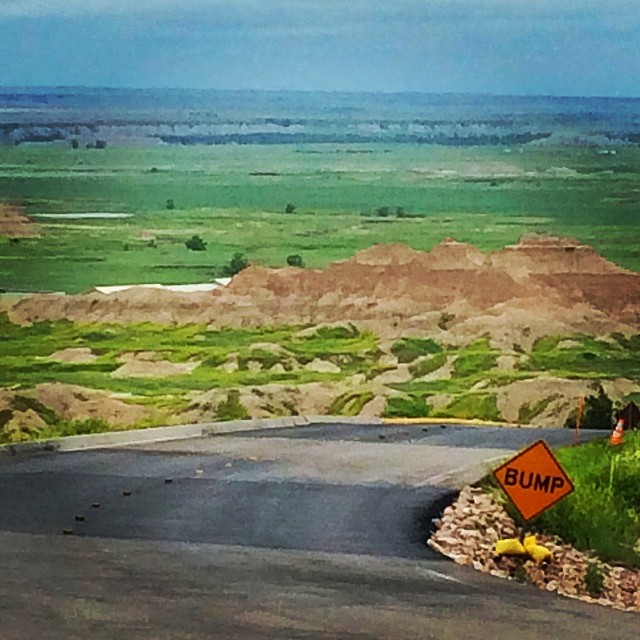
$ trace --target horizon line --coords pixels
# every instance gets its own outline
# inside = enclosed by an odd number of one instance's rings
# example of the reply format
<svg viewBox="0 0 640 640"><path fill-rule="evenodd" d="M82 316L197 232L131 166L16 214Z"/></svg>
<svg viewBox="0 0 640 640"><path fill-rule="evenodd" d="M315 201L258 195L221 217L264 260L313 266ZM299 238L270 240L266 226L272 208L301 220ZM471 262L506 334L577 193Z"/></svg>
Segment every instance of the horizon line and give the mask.
<svg viewBox="0 0 640 640"><path fill-rule="evenodd" d="M573 99L635 100L640 100L640 95L571 94L527 93L509 93L465 91L368 90L317 89L255 88L244 87L232 88L161 86L148 87L92 85L10 85L0 84L0 91L11 90L23 90L106 91L159 91L182 92L180 91L231 93L269 93L326 94L382 96L403 95L488 97L493 98L522 98Z"/></svg>

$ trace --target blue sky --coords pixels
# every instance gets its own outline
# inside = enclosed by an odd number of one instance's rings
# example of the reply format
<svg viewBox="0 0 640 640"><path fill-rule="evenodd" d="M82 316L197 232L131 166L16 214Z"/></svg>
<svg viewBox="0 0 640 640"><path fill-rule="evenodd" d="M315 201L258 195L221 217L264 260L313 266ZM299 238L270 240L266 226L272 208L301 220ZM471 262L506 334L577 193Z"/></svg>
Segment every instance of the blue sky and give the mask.
<svg viewBox="0 0 640 640"><path fill-rule="evenodd" d="M0 86L66 85L129 87L171 87L367 91L475 92L506 94L640 96L640 0L0 0Z"/></svg>

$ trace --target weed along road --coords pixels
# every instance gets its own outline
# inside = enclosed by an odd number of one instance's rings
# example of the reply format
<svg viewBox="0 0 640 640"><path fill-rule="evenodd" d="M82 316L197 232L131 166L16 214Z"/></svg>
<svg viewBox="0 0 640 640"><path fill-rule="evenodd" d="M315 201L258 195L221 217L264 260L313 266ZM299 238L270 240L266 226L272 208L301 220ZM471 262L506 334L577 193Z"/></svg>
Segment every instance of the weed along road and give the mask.
<svg viewBox="0 0 640 640"><path fill-rule="evenodd" d="M571 441L571 432L430 425L380 426L326 424L191 438L169 442L62 453L21 453L0 455L0 564L2 571L0 614L2 640L92 638L206 639L215 638L246 640L270 638L457 639L633 638L637 632L638 617L561 598L522 585L489 577L440 559L425 544L431 519L462 484L479 478L487 469L543 436L552 447Z"/></svg>

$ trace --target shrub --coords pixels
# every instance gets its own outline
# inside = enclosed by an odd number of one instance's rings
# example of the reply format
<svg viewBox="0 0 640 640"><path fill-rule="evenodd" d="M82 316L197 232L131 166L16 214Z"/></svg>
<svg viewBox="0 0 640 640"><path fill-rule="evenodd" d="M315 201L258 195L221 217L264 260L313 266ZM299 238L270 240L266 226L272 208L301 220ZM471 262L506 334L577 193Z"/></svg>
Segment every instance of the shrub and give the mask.
<svg viewBox="0 0 640 640"><path fill-rule="evenodd" d="M248 419L250 417L246 407L240 402L240 391L233 389L227 393L227 399L219 404L216 409L216 414L219 421L227 421Z"/></svg>
<svg viewBox="0 0 640 640"><path fill-rule="evenodd" d="M13 416L13 412L9 409L2 409L4 410L0 410L0 430L2 430L9 422Z"/></svg>
<svg viewBox="0 0 640 640"><path fill-rule="evenodd" d="M440 316L437 324L440 329L444 331L448 329L450 325L455 319L456 315L447 312L443 312Z"/></svg>
<svg viewBox="0 0 640 640"><path fill-rule="evenodd" d="M235 275L248 267L249 263L248 260L243 253L238 252L233 255L229 263L229 264L223 267L223 272L225 276L230 277Z"/></svg>
<svg viewBox="0 0 640 640"><path fill-rule="evenodd" d="M585 586L591 596L596 597L600 596L603 592L605 575L601 566L595 562L589 562L584 577Z"/></svg>
<svg viewBox="0 0 640 640"><path fill-rule="evenodd" d="M302 268L305 266L303 260L301 256L297 254L287 256L286 261L289 266L297 267Z"/></svg>
<svg viewBox="0 0 640 640"><path fill-rule="evenodd" d="M597 383L592 388L597 391L597 395L586 396L583 413L580 427L588 429L603 429L608 430L612 428L613 406L613 401L609 398L601 384ZM575 408L565 421L565 427L570 428L575 428L577 421L577 411Z"/></svg>
<svg viewBox="0 0 640 640"><path fill-rule="evenodd" d="M288 204L287 202L285 209L285 213L290 214L290 213L294 213L296 209L296 207L293 203L289 202Z"/></svg>
<svg viewBox="0 0 640 640"><path fill-rule="evenodd" d="M106 432L111 430L110 424L106 421L102 419L92 418L82 420L63 420L38 434L39 438L44 439L54 437L61 437Z"/></svg>
<svg viewBox="0 0 640 640"><path fill-rule="evenodd" d="M188 249L194 251L202 251L206 250L207 243L198 235L194 235L192 238L186 241L185 244Z"/></svg>
<svg viewBox="0 0 640 640"><path fill-rule="evenodd" d="M373 214L379 217L384 217L395 216L399 218L407 217L407 213L404 207L400 206L393 207L391 206L383 206L375 209Z"/></svg>

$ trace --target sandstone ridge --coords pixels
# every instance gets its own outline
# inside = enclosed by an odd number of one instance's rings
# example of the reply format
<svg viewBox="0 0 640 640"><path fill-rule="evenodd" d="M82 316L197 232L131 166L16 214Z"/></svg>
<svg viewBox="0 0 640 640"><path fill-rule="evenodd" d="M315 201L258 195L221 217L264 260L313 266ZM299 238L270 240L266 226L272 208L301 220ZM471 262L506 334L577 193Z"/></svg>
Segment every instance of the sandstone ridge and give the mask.
<svg viewBox="0 0 640 640"><path fill-rule="evenodd" d="M485 254L472 246L447 238L426 253L399 244L377 245L356 253L351 259L334 263L322 270L251 266L235 276L229 286L208 292L184 293L137 288L108 296L94 291L78 295L41 294L24 298L10 309L10 319L19 323L66 318L78 322L106 322L129 323L150 320L166 324L206 323L214 327L271 326L281 324L314 324L349 320L371 329L383 337L448 331L453 339L488 332L496 337L526 327L532 336L561 331L585 331L593 333L633 328L640 317L640 274L624 270L598 255L593 249L574 240L545 236L522 238L518 244Z"/></svg>

